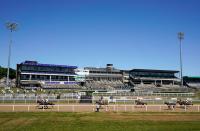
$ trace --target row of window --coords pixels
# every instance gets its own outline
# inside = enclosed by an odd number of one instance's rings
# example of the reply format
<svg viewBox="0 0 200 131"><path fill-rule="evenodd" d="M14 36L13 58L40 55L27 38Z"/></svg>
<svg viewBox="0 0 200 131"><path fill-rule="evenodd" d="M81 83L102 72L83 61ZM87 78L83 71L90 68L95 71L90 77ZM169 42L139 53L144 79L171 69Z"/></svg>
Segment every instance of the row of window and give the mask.
<svg viewBox="0 0 200 131"><path fill-rule="evenodd" d="M168 78L175 77L173 73L156 73L142 72L132 72L130 73L134 76L145 77L167 77Z"/></svg>
<svg viewBox="0 0 200 131"><path fill-rule="evenodd" d="M123 74L120 72L107 72L95 71L90 71L90 73L94 73L105 74Z"/></svg>
<svg viewBox="0 0 200 131"><path fill-rule="evenodd" d="M54 72L67 73L75 73L74 69L70 68L62 67L46 67L40 66L26 65L22 65L21 68L22 71L26 71L41 72L51 72L56 73Z"/></svg>
<svg viewBox="0 0 200 131"><path fill-rule="evenodd" d="M25 74L21 75L20 74L20 79L23 80L42 80L49 81L50 80L50 76L44 75L30 75L32 76L28 75L23 75ZM71 81L75 81L75 77L73 76L51 76L51 81L69 81L67 80Z"/></svg>

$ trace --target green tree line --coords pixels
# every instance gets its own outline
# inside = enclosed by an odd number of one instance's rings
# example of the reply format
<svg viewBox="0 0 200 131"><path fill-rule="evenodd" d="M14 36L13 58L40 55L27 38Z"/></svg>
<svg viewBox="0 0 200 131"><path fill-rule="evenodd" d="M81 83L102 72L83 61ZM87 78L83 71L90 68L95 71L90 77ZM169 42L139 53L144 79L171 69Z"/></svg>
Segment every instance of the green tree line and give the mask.
<svg viewBox="0 0 200 131"><path fill-rule="evenodd" d="M4 77L7 77L7 68L4 68L0 66L0 79ZM12 79L16 78L16 70L11 68L10 69L10 73L9 77Z"/></svg>

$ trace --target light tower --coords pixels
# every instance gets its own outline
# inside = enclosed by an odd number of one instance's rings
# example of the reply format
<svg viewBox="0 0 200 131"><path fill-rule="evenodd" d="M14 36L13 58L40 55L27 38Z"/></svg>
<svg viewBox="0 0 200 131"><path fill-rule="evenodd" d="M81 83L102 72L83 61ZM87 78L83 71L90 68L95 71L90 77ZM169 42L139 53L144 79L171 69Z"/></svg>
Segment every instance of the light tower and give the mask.
<svg viewBox="0 0 200 131"><path fill-rule="evenodd" d="M10 69L9 71L10 67L10 63L11 53L12 37L12 32L17 30L17 28L18 24L13 22L8 22L6 23L6 27L9 31L10 29L10 37L9 46L8 57L8 61L7 74L6 85L6 89L10 89L9 77L10 71L9 73Z"/></svg>
<svg viewBox="0 0 200 131"><path fill-rule="evenodd" d="M182 66L182 41L184 38L184 32L178 32L178 38L180 42L180 76L181 82L180 86L183 87L183 78L182 69L183 71Z"/></svg>

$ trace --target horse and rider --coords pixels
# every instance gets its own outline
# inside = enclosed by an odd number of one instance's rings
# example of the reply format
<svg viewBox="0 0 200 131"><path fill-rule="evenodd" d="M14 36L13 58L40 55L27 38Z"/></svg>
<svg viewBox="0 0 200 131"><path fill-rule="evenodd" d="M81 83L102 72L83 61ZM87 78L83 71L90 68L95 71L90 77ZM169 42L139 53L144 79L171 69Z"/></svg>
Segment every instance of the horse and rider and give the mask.
<svg viewBox="0 0 200 131"><path fill-rule="evenodd" d="M176 102L164 102L164 104L166 104L169 110L170 109L175 109L176 107Z"/></svg>
<svg viewBox="0 0 200 131"><path fill-rule="evenodd" d="M185 100L180 100L182 99L179 100L175 102L164 102L164 105L165 103L168 107L168 109L172 109L176 108L176 104L179 104L181 106L187 106L185 107L192 105L193 105L192 102L193 101Z"/></svg>
<svg viewBox="0 0 200 131"><path fill-rule="evenodd" d="M136 99L138 100L135 100L135 104L136 106L141 105L141 107L143 107L148 104L140 99Z"/></svg>
<svg viewBox="0 0 200 131"><path fill-rule="evenodd" d="M98 113L100 109L104 109L103 108L102 106L106 105L107 107L109 103L108 100L104 100L102 95L99 100L96 101L96 110Z"/></svg>
<svg viewBox="0 0 200 131"><path fill-rule="evenodd" d="M177 101L177 105L178 104L181 106L188 106L193 105L192 101L186 100L181 100L181 99Z"/></svg>
<svg viewBox="0 0 200 131"><path fill-rule="evenodd" d="M37 106L39 109L40 105L42 109L45 108L43 109L48 109L50 105L53 109L53 105L56 105L53 103L48 101L48 99L39 99L38 101L37 99L37 104L40 104Z"/></svg>
<svg viewBox="0 0 200 131"><path fill-rule="evenodd" d="M95 102L98 103L100 106L101 108L101 105L108 105L108 100L104 100L102 95L101 98L97 101Z"/></svg>
<svg viewBox="0 0 200 131"><path fill-rule="evenodd" d="M137 99L139 100L135 100L135 104L138 105L147 105L147 103L142 101L143 100Z"/></svg>

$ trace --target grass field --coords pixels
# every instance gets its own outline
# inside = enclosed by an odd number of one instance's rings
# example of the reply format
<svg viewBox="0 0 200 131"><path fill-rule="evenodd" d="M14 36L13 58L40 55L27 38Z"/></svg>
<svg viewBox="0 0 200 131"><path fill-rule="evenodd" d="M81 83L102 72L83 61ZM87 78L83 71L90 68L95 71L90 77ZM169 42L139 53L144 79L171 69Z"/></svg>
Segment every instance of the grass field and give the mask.
<svg viewBox="0 0 200 131"><path fill-rule="evenodd" d="M46 130L51 131L58 131L62 130L69 131L141 131L139 130L146 131L169 131L173 130L180 131L195 131L193 130L200 131L200 113L141 113L117 113L113 112L105 113L99 112L101 113L75 113L43 112L39 112L35 113L31 112L30 113L26 112L15 112L11 113L7 112L8 113L0 113L0 131L9 131L13 130L20 131L24 130L29 131L33 131L31 130L37 131L41 130L42 131Z"/></svg>

